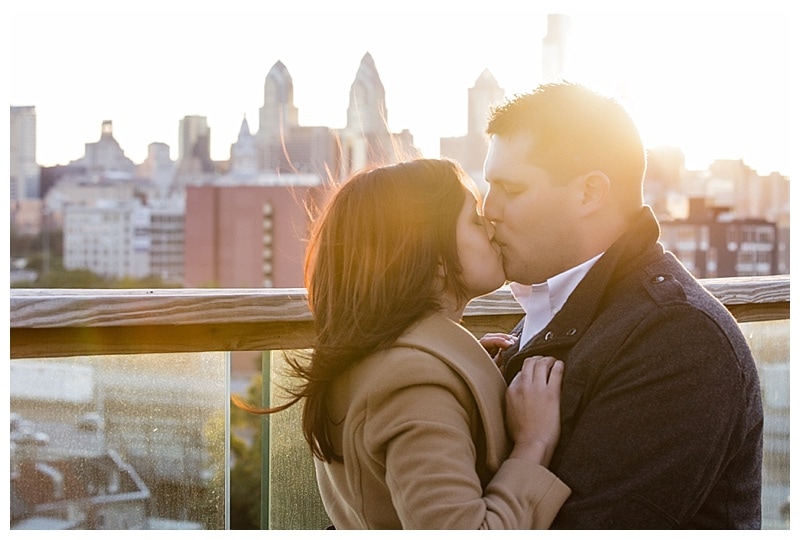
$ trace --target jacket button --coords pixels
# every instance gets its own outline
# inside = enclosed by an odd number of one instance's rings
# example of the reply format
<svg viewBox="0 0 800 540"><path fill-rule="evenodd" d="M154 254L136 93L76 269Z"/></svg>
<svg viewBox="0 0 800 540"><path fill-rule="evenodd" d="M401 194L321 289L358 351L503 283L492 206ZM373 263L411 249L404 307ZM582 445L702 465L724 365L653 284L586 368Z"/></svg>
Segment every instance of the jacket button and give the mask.
<svg viewBox="0 0 800 540"><path fill-rule="evenodd" d="M553 337L553 332L551 331L549 331L545 334L544 339L546 341L548 341L552 339Z"/></svg>
<svg viewBox="0 0 800 540"><path fill-rule="evenodd" d="M577 333L577 329L575 328L570 328L566 333L567 336L573 336Z"/></svg>
<svg viewBox="0 0 800 540"><path fill-rule="evenodd" d="M652 278L651 281L654 284L660 283L664 281L665 281L665 277L663 275L659 275Z"/></svg>

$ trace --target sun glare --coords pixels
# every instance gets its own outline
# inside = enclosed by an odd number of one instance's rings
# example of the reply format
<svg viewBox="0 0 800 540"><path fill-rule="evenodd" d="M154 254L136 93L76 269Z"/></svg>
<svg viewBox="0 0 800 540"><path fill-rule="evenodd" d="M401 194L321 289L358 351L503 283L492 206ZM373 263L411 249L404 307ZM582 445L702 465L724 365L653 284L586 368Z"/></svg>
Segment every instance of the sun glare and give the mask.
<svg viewBox="0 0 800 540"><path fill-rule="evenodd" d="M135 11L134 24L115 30L114 38L98 45L96 28L121 20L119 13L78 17L69 11L14 13L9 38L16 43L29 43L31 35L46 35L55 48L38 41L14 51L9 72L11 104L37 106L38 146L43 166L78 158L85 143L96 141L102 120L114 120L114 132L132 160L143 160L149 142L160 141L177 147L177 124L184 115L206 115L212 130L212 158L226 160L245 113L252 130L257 130L265 77L271 65L282 60L293 77L301 124L340 128L345 124L348 94L362 56L371 52L385 88L391 130L409 130L426 155L437 157L439 138L463 135L467 128L467 92L486 68L509 95L530 90L541 81L542 41L548 30L545 8L479 9L465 7L451 10L282 10L280 25L267 25L265 12L199 11L192 27L186 27L183 13ZM742 158L761 172L789 172L789 127L786 113L790 99L790 17L771 11L615 10L571 12L565 77L589 84L620 99L631 110L648 145L673 145L684 149L688 165L705 168L716 158ZM102 68L74 72L75 63L65 59L86 56L89 50ZM214 39L195 39L199 27Z"/></svg>

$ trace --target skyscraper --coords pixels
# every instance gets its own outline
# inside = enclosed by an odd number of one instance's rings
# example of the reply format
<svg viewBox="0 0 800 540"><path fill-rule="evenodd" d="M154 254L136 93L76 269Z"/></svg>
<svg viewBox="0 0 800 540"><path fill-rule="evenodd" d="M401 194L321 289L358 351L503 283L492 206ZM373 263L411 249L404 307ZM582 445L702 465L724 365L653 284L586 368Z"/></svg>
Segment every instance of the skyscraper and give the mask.
<svg viewBox="0 0 800 540"><path fill-rule="evenodd" d="M267 74L264 85L264 100L263 105L259 110L259 121L258 138L262 144L279 137L289 129L298 125L298 111L293 102L293 82L288 70L281 61L277 61Z"/></svg>
<svg viewBox="0 0 800 540"><path fill-rule="evenodd" d="M365 53L351 88L346 127L339 130L321 126L301 126L298 122L298 111L293 102L293 83L287 67L279 60L270 70L265 80L264 102L259 115L259 129L256 135L259 157L259 171L269 173L312 173L323 177L346 178L354 171L368 164L392 163L400 159L419 155L413 145L413 138L407 130L397 134L390 133L386 123L387 113L384 88L371 55Z"/></svg>
<svg viewBox="0 0 800 540"><path fill-rule="evenodd" d="M200 184L210 182L213 178L215 167L210 155L210 129L205 116L189 115L183 118L179 124L178 158L175 175L172 184L173 192L179 192L188 184Z"/></svg>
<svg viewBox="0 0 800 540"><path fill-rule="evenodd" d="M210 140L210 130L205 116L191 115L186 115L179 123L179 146L178 161L181 162L194 155L195 155L198 143L207 147Z"/></svg>
<svg viewBox="0 0 800 540"><path fill-rule="evenodd" d="M300 126L298 122L298 111L293 102L293 82L287 67L279 60L271 68L266 78L264 86L264 102L259 111L259 129L255 137L258 154L258 170L272 174L277 173L312 173L324 176L328 170L338 172L339 154L335 133L331 128L319 126Z"/></svg>
<svg viewBox="0 0 800 540"><path fill-rule="evenodd" d="M479 185L483 190L483 163L488 147L488 141L485 133L490 107L498 104L503 100L505 93L491 73L486 69L480 74L473 87L468 90L468 130L466 135L458 137L440 138L440 154L444 157L449 157L459 162L465 170Z"/></svg>
<svg viewBox="0 0 800 540"><path fill-rule="evenodd" d="M564 77L567 68L568 48L568 39L570 31L570 25L571 21L569 15L559 14L548 14L548 28L546 36L542 39L542 83L552 82Z"/></svg>
<svg viewBox="0 0 800 540"><path fill-rule="evenodd" d="M342 164L341 177L347 177L355 171L371 164L385 164L417 156L419 152L413 147L413 138L407 129L398 134L389 133L385 90L371 54L367 52L362 59L354 81L351 85L346 127L338 132L342 151Z"/></svg>
<svg viewBox="0 0 800 540"><path fill-rule="evenodd" d="M388 114L385 101L385 90L372 57L370 53L366 53L362 59L354 81L351 86L349 105L347 111L347 123L345 131L359 132L363 134L381 133L388 132Z"/></svg>
<svg viewBox="0 0 800 540"><path fill-rule="evenodd" d="M39 181L40 169L36 162L36 112L34 106L10 106L10 152L9 157L10 179L10 200L14 201L22 199L34 199L40 197L40 190Z"/></svg>
<svg viewBox="0 0 800 540"><path fill-rule="evenodd" d="M236 176L242 176L246 177L253 176L259 171L259 157L257 141L251 132L245 115L242 121L237 141L231 145L230 159L231 161L230 173Z"/></svg>

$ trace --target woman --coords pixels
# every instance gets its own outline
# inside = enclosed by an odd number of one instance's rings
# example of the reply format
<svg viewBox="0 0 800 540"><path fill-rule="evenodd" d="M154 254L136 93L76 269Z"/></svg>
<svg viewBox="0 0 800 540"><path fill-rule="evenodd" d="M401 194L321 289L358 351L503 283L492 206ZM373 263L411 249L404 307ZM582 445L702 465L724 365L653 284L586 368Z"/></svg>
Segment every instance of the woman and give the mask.
<svg viewBox="0 0 800 540"><path fill-rule="evenodd" d="M558 408L562 363L546 357L531 358L508 389L485 348L507 345L499 335L488 336L483 345L458 323L469 300L500 287L505 280L499 253L487 234L476 187L457 164L448 160L421 159L361 172L342 185L329 202L311 235L306 262L306 284L315 321L316 343L309 362L289 362L302 382L287 405L253 412L276 412L304 399L303 431L314 455L319 490L328 515L337 529L505 529L546 528L571 491L546 468L558 437ZM508 439L504 418L504 398L507 402Z"/></svg>

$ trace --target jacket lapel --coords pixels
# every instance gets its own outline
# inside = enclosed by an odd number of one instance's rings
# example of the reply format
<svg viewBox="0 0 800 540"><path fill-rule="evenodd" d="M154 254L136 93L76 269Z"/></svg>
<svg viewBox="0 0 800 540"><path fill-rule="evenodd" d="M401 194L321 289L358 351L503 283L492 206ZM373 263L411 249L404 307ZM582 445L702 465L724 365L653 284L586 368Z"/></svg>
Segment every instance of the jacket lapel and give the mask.
<svg viewBox="0 0 800 540"><path fill-rule="evenodd" d="M569 366L569 352L594 319L604 300L604 296L616 274L627 269L627 262L638 256L650 245L657 241L660 231L656 220L650 208L645 206L628 231L606 251L572 293L561 310L557 313L548 325L519 350L513 349L508 351L507 360L503 365L505 378L508 383L520 369L525 358L536 355L553 356L565 361L567 371L577 366ZM514 329L521 332L521 323Z"/></svg>
<svg viewBox="0 0 800 540"><path fill-rule="evenodd" d="M491 470L496 471L509 453L509 443L505 428L504 405L505 393L507 388L499 371L484 348L470 332L455 322L439 314L435 314L422 321L397 341L396 346L407 346L422 350L437 357L457 373L469 387L475 398L482 422L486 444L486 461Z"/></svg>

